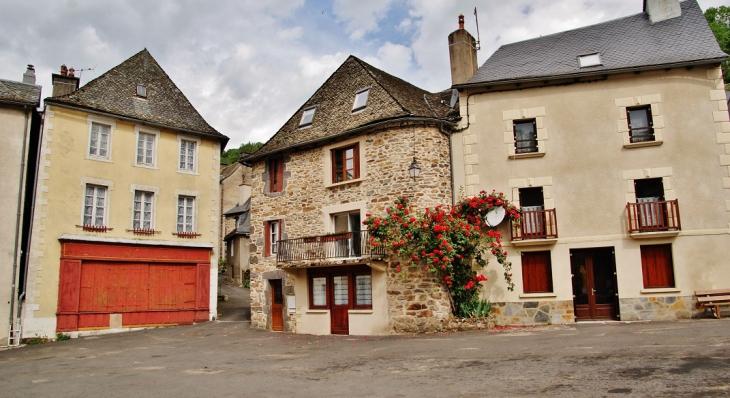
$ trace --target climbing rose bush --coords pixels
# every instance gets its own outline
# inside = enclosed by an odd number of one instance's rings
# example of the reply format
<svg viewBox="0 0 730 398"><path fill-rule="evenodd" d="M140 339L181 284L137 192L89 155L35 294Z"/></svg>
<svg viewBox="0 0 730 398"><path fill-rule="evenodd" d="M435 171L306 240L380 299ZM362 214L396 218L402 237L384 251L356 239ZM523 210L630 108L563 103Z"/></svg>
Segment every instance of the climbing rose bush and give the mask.
<svg viewBox="0 0 730 398"><path fill-rule="evenodd" d="M462 310L479 301L481 283L487 279L473 270L472 264L476 263L483 269L488 263L486 256L492 255L504 267L504 278L510 291L514 289L511 270L511 264L507 259L507 252L502 249L502 237L500 232L487 226L484 221L486 214L496 208L504 207L507 216L515 223L520 222L520 211L506 199L503 193L481 191L477 196L462 200L453 207L438 206L434 208L427 208L421 213L415 214L406 197L399 198L387 209L384 217L367 214L363 224L367 225L370 235L370 244L375 247L383 247L392 255L396 255L405 261L396 265L396 271L401 272L403 267L420 267L424 270L435 274L450 297L452 313L457 316L465 316Z"/></svg>

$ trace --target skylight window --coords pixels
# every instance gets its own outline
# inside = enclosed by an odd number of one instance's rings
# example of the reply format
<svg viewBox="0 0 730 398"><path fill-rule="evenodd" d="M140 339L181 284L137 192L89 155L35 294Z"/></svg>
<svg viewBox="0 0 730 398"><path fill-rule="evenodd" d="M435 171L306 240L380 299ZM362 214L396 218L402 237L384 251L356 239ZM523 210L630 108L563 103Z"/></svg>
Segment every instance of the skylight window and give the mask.
<svg viewBox="0 0 730 398"><path fill-rule="evenodd" d="M599 53L592 54L582 55L578 57L579 67L581 68L593 66L602 65L601 59Z"/></svg>
<svg viewBox="0 0 730 398"><path fill-rule="evenodd" d="M142 85L137 85L137 90L136 88L137 94L137 95L141 97L145 97L147 96L146 91L146 87Z"/></svg>
<svg viewBox="0 0 730 398"><path fill-rule="evenodd" d="M316 107L311 107L313 108L305 109L304 111L300 122L299 127L306 127L312 125Z"/></svg>
<svg viewBox="0 0 730 398"><path fill-rule="evenodd" d="M357 93L356 94L355 100L353 106L352 112L356 112L362 110L366 107L369 94L369 89L365 89Z"/></svg>

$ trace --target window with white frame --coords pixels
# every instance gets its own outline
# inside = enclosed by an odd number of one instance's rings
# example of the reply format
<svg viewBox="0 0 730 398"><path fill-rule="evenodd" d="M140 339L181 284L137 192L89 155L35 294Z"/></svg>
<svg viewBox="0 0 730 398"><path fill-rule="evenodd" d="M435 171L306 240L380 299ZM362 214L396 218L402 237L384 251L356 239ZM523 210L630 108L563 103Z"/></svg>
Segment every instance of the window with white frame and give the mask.
<svg viewBox="0 0 730 398"><path fill-rule="evenodd" d="M95 226L106 226L106 215L107 205L108 189L104 186L86 185L84 204L84 216L83 221L84 225Z"/></svg>
<svg viewBox="0 0 730 398"><path fill-rule="evenodd" d="M362 110L366 108L369 95L369 87L368 89L362 90L356 93L355 99L353 105L352 112L354 113Z"/></svg>
<svg viewBox="0 0 730 398"><path fill-rule="evenodd" d="M195 232L195 197L185 196L178 196L177 213L177 232Z"/></svg>
<svg viewBox="0 0 730 398"><path fill-rule="evenodd" d="M189 140L182 139L180 140L179 163L179 169L187 171L192 172L196 171L196 150L197 142Z"/></svg>
<svg viewBox="0 0 730 398"><path fill-rule="evenodd" d="M155 147L156 135L147 133L140 132L138 135L136 163L136 165L154 166L155 162Z"/></svg>
<svg viewBox="0 0 730 398"><path fill-rule="evenodd" d="M109 149L111 134L111 126L102 124L95 122L91 122L91 129L89 141L89 156L92 157L105 159L109 159Z"/></svg>
<svg viewBox="0 0 730 398"><path fill-rule="evenodd" d="M152 192L141 191L137 190L134 194L133 215L133 229L143 229L150 230L154 228L153 222L154 212L154 193Z"/></svg>

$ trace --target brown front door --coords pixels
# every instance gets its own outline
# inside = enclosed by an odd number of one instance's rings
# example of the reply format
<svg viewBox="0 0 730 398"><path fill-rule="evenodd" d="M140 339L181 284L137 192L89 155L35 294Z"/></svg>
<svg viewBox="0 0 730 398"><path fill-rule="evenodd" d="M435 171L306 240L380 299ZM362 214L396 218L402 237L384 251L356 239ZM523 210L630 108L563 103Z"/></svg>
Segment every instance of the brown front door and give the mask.
<svg viewBox="0 0 730 398"><path fill-rule="evenodd" d="M617 304L618 296L616 286L616 271L613 247L607 248L577 249L570 250L575 313L576 320L614 320L618 318Z"/></svg>
<svg viewBox="0 0 730 398"><path fill-rule="evenodd" d="M332 276L332 303L330 313L331 311L331 334L349 334L348 310L351 308L351 300L349 286L348 275L335 275Z"/></svg>
<svg viewBox="0 0 730 398"><path fill-rule="evenodd" d="M271 325L272 331L283 331L283 304L282 279L270 279L272 297L271 300Z"/></svg>

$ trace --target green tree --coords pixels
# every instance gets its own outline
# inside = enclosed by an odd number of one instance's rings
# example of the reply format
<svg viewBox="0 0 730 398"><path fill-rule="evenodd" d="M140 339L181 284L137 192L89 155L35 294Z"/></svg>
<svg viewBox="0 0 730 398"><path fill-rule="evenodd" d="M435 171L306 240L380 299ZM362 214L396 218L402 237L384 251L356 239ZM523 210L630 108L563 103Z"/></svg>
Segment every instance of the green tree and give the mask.
<svg viewBox="0 0 730 398"><path fill-rule="evenodd" d="M264 145L260 142L248 142L243 144L237 148L232 148L225 151L223 153L221 156L221 164L229 165L237 162L240 157L242 153L252 153L256 151Z"/></svg>
<svg viewBox="0 0 730 398"><path fill-rule="evenodd" d="M716 38L721 49L726 53L730 53L730 7L726 6L721 6L717 8L712 7L707 9L704 14L706 19ZM723 61L722 67L725 84L730 83L730 69L727 61Z"/></svg>

